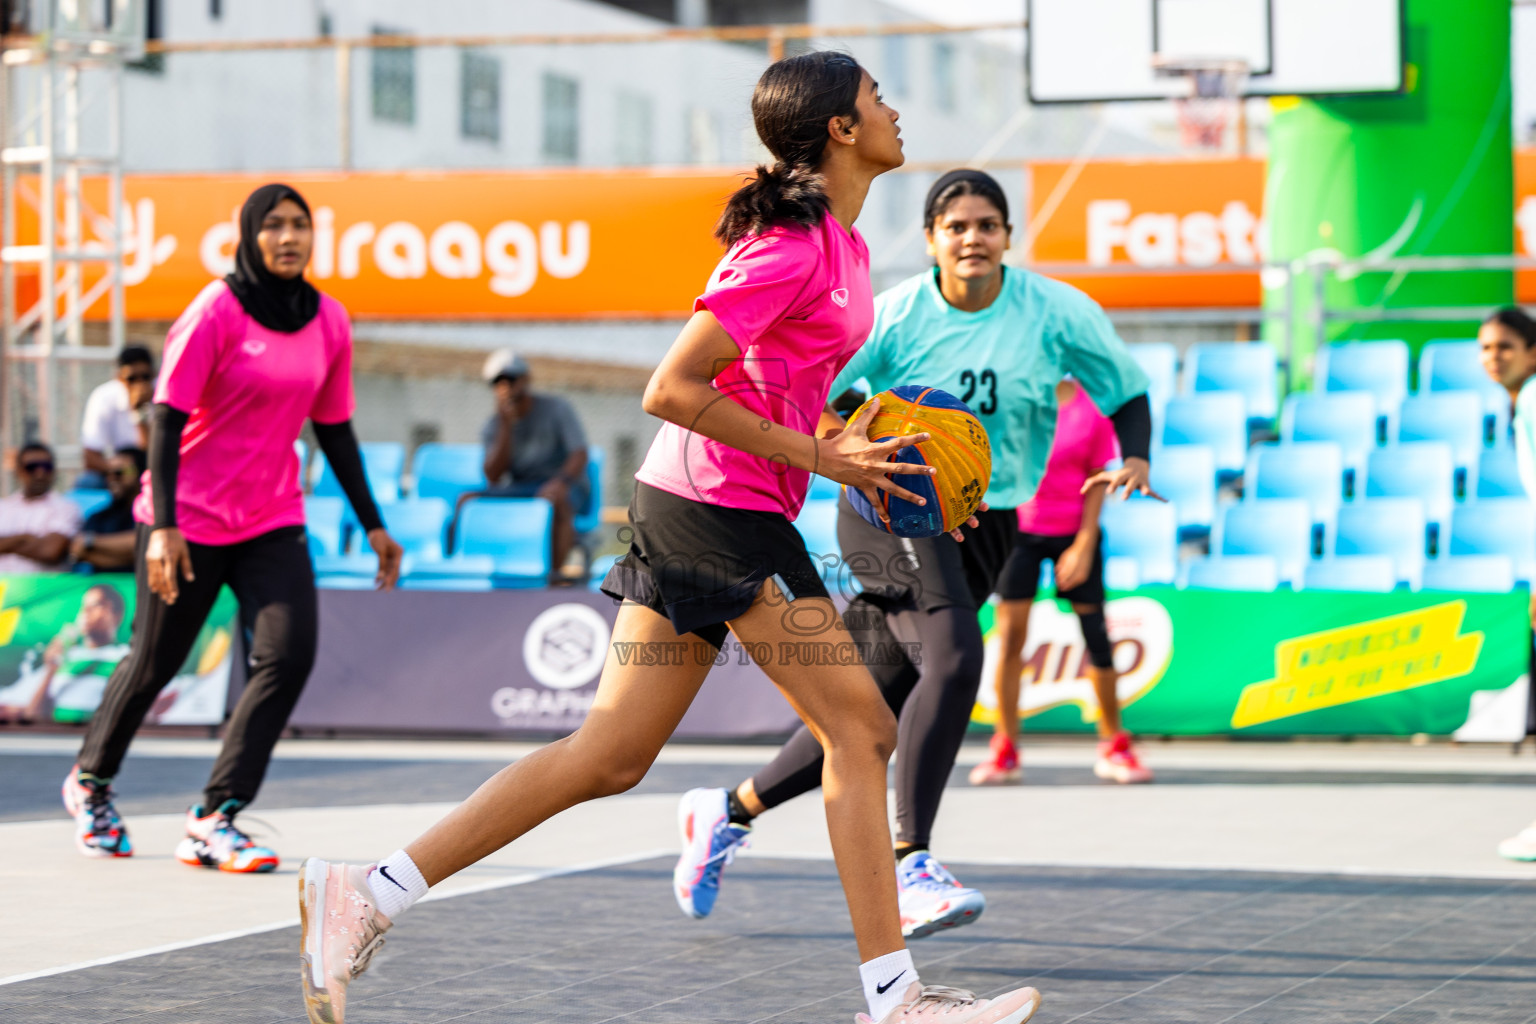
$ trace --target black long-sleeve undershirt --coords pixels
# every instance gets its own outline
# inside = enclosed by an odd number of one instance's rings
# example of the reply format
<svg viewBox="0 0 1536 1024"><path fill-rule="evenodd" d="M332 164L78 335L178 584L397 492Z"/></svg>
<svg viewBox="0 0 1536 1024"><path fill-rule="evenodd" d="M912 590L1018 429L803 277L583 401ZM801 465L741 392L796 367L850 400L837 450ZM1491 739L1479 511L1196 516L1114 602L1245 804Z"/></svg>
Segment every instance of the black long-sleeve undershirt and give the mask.
<svg viewBox="0 0 1536 1024"><path fill-rule="evenodd" d="M383 527L382 518L370 490L359 446L350 420L332 424L312 423L320 447L365 532Z"/></svg>
<svg viewBox="0 0 1536 1024"><path fill-rule="evenodd" d="M154 529L176 527L176 498L179 468L179 452L182 435L190 414L164 403L156 403L152 411L148 460L153 501ZM383 522L368 485L360 450L351 424L348 420L334 424L314 424L317 440L365 532L382 527Z"/></svg>
<svg viewBox="0 0 1536 1024"><path fill-rule="evenodd" d="M156 403L152 408L148 457L155 530L176 527L176 492L179 467L179 452L182 435L190 414L164 403Z"/></svg>
<svg viewBox="0 0 1536 1024"><path fill-rule="evenodd" d="M1138 458L1149 461L1152 432L1150 405L1147 395L1143 393L1130 400L1109 416L1117 437L1123 458Z"/></svg>

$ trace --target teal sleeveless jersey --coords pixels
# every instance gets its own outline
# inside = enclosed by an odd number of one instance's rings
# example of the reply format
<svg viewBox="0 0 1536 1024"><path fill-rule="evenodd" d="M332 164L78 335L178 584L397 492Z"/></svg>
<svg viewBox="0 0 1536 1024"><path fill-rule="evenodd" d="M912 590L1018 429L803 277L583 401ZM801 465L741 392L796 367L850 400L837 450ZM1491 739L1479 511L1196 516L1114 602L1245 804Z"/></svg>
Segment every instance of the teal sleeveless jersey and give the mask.
<svg viewBox="0 0 1536 1024"><path fill-rule="evenodd" d="M1055 386L1068 373L1077 381L1106 416L1148 389L1149 381L1097 303L1070 285L1019 268L1005 267L1001 292L989 308L973 313L955 309L941 296L936 268L903 281L875 298L875 323L869 339L834 380L830 394L836 396L864 377L876 393L907 383L935 387L959 397L975 412L990 435L994 468L986 500L992 508L1013 508L1031 499L1044 472L1054 436L1057 414Z"/></svg>

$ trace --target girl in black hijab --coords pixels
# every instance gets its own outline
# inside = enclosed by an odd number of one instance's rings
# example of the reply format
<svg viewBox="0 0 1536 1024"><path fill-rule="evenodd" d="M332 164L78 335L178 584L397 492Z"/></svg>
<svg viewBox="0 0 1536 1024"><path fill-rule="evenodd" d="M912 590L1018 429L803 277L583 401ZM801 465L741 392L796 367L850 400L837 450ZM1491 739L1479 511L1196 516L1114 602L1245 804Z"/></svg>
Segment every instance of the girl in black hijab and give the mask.
<svg viewBox="0 0 1536 1024"><path fill-rule="evenodd" d="M344 308L303 279L314 241L309 206L291 186L270 183L251 193L242 210L235 272L205 288L171 328L154 399L147 483L135 507L137 603L130 651L114 671L63 790L66 807L76 818L76 847L89 857L123 857L133 853L127 831L113 806L111 784L132 739L162 689L178 674L223 585L235 592L247 643L248 675L201 802L192 806L176 857L187 864L243 873L275 870L279 857L235 827L234 816L255 798L273 750L308 677L315 656L317 605L293 444L308 419L379 560L378 586L392 588L398 576L401 550L386 531L369 490L352 424L351 327Z"/></svg>

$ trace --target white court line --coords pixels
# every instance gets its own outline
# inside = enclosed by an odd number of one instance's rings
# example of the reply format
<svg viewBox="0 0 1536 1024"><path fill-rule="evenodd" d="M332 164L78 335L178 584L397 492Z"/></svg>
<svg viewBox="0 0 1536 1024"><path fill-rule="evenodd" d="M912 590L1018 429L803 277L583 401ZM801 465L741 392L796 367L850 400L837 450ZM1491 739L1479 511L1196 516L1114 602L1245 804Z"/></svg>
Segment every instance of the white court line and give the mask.
<svg viewBox="0 0 1536 1024"><path fill-rule="evenodd" d="M12 976L0 978L0 987L12 984L163 953L255 935L300 925L299 918L295 917L248 928L201 937ZM675 855L677 850L658 849L575 865L542 870L490 881L439 893L429 893L418 902L437 901L535 882L555 877L623 865L657 857Z"/></svg>
<svg viewBox="0 0 1536 1024"><path fill-rule="evenodd" d="M1401 868L1375 868L1362 866L1322 867L1256 864L1236 865L1213 862L1172 862L1148 863L1129 861L1108 862L1084 860L1069 861L962 856L954 857L953 863L968 866L991 867L1027 867L1116 870L1259 873L1297 875L1328 875L1370 877L1502 881L1536 881L1536 869L1526 870L1515 868L1476 870L1432 870ZM808 861L834 861L832 855L819 852L765 852L748 848L737 852L738 859L778 859Z"/></svg>

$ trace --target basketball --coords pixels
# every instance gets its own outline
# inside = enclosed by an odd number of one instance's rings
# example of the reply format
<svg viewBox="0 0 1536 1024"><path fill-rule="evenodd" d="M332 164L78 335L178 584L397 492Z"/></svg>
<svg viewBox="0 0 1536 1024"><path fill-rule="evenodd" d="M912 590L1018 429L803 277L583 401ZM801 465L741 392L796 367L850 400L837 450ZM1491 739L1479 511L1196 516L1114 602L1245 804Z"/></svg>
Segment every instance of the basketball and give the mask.
<svg viewBox="0 0 1536 1024"><path fill-rule="evenodd" d="M870 524L898 536L915 538L936 536L955 529L975 513L988 487L991 474L991 447L984 427L966 404L943 390L915 385L903 385L877 395L881 407L868 425L869 440L879 442L906 435L928 433L931 439L899 450L891 460L933 466L939 471L931 476L905 474L894 478L902 487L925 498L928 504L917 505L882 490L877 492L890 523L882 522L878 509L857 488L844 488L852 507ZM853 415L858 416L869 405L868 401Z"/></svg>

